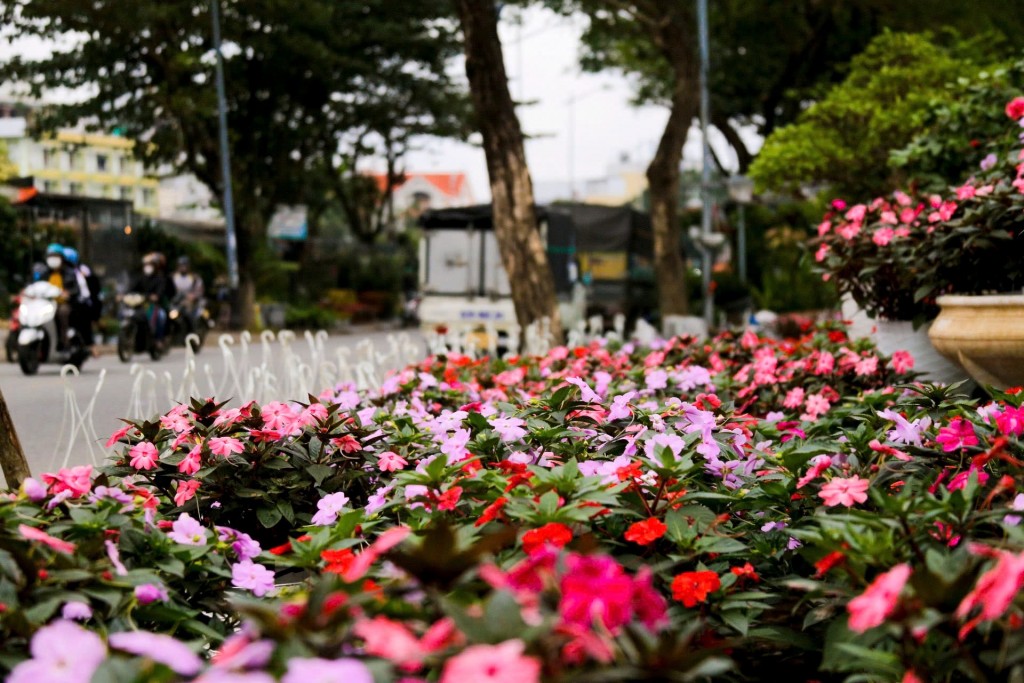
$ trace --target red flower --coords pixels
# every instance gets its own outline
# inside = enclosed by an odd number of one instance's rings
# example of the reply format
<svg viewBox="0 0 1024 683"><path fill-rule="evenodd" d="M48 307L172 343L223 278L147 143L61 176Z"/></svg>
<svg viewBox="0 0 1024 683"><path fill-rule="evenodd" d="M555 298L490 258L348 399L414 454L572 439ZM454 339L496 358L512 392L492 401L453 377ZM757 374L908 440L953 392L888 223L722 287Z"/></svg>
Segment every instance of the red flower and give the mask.
<svg viewBox="0 0 1024 683"><path fill-rule="evenodd" d="M474 526L479 527L489 522L494 520L500 515L503 508L508 502L508 498L500 497L485 508L478 519L474 522Z"/></svg>
<svg viewBox="0 0 1024 683"><path fill-rule="evenodd" d="M682 602L685 607L693 607L697 604L705 602L709 593L716 591L721 587L720 579L716 572L710 571L696 571L694 572L685 572L676 576L672 583L672 594L674 599Z"/></svg>
<svg viewBox="0 0 1024 683"><path fill-rule="evenodd" d="M460 498L463 491L462 487L454 486L438 496L438 509L443 510L450 511L454 510Z"/></svg>
<svg viewBox="0 0 1024 683"><path fill-rule="evenodd" d="M351 566L355 558L353 551L349 548L335 550L323 550L320 555L323 560L328 563L324 571L337 574L344 574Z"/></svg>
<svg viewBox="0 0 1024 683"><path fill-rule="evenodd" d="M1012 120L1017 121L1024 117L1024 97L1019 96L1014 98L1009 102L1007 104L1005 110L1007 116Z"/></svg>
<svg viewBox="0 0 1024 683"><path fill-rule="evenodd" d="M290 541L275 547L268 550L272 555L280 556L288 553L292 551L292 546Z"/></svg>
<svg viewBox="0 0 1024 683"><path fill-rule="evenodd" d="M742 567L732 567L730 570L731 573L737 576L739 580L745 579L749 579L756 583L761 579L753 567L750 562L746 562Z"/></svg>
<svg viewBox="0 0 1024 683"><path fill-rule="evenodd" d="M540 550L549 544L557 548L565 547L573 538L572 531L566 525L559 523L549 523L539 528L527 531L522 538L523 547L526 553L531 555Z"/></svg>
<svg viewBox="0 0 1024 683"><path fill-rule="evenodd" d="M845 560L845 555L841 552L837 551L833 551L814 563L817 570L817 576L822 576L825 574L838 564Z"/></svg>
<svg viewBox="0 0 1024 683"><path fill-rule="evenodd" d="M652 517L652 518L634 523L629 527L624 536L626 540L642 545L648 545L652 543L663 536L667 530L667 526L660 520Z"/></svg>

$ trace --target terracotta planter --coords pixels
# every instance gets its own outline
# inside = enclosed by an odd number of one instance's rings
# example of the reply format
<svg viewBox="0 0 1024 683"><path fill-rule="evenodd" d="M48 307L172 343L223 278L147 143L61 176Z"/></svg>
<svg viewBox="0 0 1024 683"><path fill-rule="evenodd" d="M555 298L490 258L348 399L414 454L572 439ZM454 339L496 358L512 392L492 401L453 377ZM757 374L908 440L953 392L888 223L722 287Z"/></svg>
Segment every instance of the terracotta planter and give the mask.
<svg viewBox="0 0 1024 683"><path fill-rule="evenodd" d="M878 320L873 322L875 328L871 334L880 352L890 356L897 351L907 351L914 357L914 372L921 373L920 381L949 384L969 379L968 374L956 363L949 360L936 350L929 338L929 325L923 325L915 330L911 321L896 321ZM963 387L969 391L973 386Z"/></svg>
<svg viewBox="0 0 1024 683"><path fill-rule="evenodd" d="M932 325L929 335L933 344L944 356L958 363L979 383L1002 389L1024 385L1024 295L978 295L974 296L946 296L937 298L942 311Z"/></svg>

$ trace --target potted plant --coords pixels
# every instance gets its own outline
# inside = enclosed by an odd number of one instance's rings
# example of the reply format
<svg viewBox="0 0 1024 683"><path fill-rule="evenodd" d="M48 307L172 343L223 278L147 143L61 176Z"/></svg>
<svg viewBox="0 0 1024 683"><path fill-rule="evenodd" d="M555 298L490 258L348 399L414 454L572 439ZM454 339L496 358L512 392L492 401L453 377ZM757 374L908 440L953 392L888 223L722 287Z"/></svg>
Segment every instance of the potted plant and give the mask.
<svg viewBox="0 0 1024 683"><path fill-rule="evenodd" d="M839 292L850 297L871 317L880 320L878 344L883 351L891 353L891 333L894 328L906 336L900 343L910 344L910 329L922 337L926 329L936 350L964 367L979 382L1003 387L1016 383L1004 371L1021 364L1011 358L1024 359L1024 320L1016 332L1018 315L1009 315L1007 306L1024 306L1024 297L1017 294L1024 285L1024 181L1018 144L1015 149L994 151L983 159L977 174L945 195L901 192L850 207L836 199L819 227L815 258L825 279L833 281ZM926 360L918 365L933 379L949 381L956 375L937 366L924 345L917 343L915 355ZM1007 107L1007 114L1017 122L1024 117L1024 98L1015 98Z"/></svg>

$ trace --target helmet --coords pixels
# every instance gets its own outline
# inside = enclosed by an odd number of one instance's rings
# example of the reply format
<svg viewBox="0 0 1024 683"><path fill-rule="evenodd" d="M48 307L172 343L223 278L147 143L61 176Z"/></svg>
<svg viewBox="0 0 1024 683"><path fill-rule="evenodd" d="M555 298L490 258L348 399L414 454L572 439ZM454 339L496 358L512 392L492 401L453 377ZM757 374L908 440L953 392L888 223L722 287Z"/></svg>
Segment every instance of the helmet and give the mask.
<svg viewBox="0 0 1024 683"><path fill-rule="evenodd" d="M79 261L79 255L76 249L69 247L65 247L63 250L63 255L66 261L72 265L78 265Z"/></svg>
<svg viewBox="0 0 1024 683"><path fill-rule="evenodd" d="M190 260L188 256L180 256L177 260L177 266L180 267L184 266L185 267L190 267Z"/></svg>
<svg viewBox="0 0 1024 683"><path fill-rule="evenodd" d="M51 255L55 254L64 257L64 247L60 244L55 242L48 245L46 249L46 255Z"/></svg>
<svg viewBox="0 0 1024 683"><path fill-rule="evenodd" d="M144 264L148 264L157 265L158 261L158 255L154 251L149 253L145 254L142 260Z"/></svg>

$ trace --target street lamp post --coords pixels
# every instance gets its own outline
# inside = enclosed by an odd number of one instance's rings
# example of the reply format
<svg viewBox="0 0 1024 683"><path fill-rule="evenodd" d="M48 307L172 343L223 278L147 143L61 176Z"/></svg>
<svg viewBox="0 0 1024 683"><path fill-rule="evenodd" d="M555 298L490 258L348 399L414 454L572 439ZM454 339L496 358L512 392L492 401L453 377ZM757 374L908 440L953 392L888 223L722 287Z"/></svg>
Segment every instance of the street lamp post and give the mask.
<svg viewBox="0 0 1024 683"><path fill-rule="evenodd" d="M730 198L738 205L738 231L737 236L738 268L740 280L745 284L748 278L747 267L747 258L745 212L745 206L752 202L754 185L751 179L742 175L735 175L728 180L728 190Z"/></svg>
<svg viewBox="0 0 1024 683"><path fill-rule="evenodd" d="M227 129L226 99L221 44L220 13L219 0L211 0L211 9L213 29L213 45L216 59L215 74L219 131L219 145L221 157L221 171L224 195L223 200L224 207L229 284L232 291L237 294L239 283L239 272L233 201L233 195Z"/></svg>
<svg viewBox="0 0 1024 683"><path fill-rule="evenodd" d="M702 169L701 184L702 212L701 231L702 243L709 243L712 237L711 155L708 137L709 109L708 72L709 68L708 11L707 0L697 0L697 12L700 62L699 78L700 92L700 123L702 138ZM712 280L713 250L706 246L703 248L702 271L702 285L704 301L703 315L705 324L709 334L713 326L714 318L713 310L714 306Z"/></svg>

